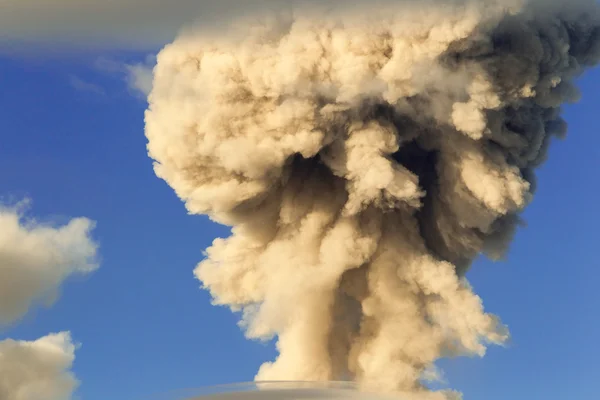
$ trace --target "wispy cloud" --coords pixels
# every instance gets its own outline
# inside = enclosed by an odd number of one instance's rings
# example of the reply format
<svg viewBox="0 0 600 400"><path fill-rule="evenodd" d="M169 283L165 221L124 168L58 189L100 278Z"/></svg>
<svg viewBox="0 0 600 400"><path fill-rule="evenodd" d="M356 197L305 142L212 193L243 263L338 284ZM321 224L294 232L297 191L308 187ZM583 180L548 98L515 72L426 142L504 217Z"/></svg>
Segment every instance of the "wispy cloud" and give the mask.
<svg viewBox="0 0 600 400"><path fill-rule="evenodd" d="M92 93L98 95L104 95L106 94L104 89L98 85L84 80L74 75L69 75L69 83L71 87L78 91Z"/></svg>
<svg viewBox="0 0 600 400"><path fill-rule="evenodd" d="M131 63L117 61L109 58L103 57L98 58L94 63L94 67L97 71L118 77L123 80L132 94L137 97L145 99L152 89L153 73L153 69L156 63L156 56L152 54L148 54L143 61Z"/></svg>
<svg viewBox="0 0 600 400"><path fill-rule="evenodd" d="M143 63L127 64L125 66L127 73L126 78L129 87L132 91L142 95L146 98L149 94L152 88L153 76L153 69L156 63L156 57L150 54Z"/></svg>
<svg viewBox="0 0 600 400"><path fill-rule="evenodd" d="M93 66L97 71L105 73L113 74L122 72L123 68L123 63L118 62L110 58L102 56L95 59Z"/></svg>

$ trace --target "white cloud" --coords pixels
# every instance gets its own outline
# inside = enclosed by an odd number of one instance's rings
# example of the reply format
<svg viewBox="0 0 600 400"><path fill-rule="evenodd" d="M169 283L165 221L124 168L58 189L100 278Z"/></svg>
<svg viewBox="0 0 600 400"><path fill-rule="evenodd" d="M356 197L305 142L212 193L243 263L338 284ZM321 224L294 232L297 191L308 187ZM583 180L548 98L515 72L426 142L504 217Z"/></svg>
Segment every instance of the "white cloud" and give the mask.
<svg viewBox="0 0 600 400"><path fill-rule="evenodd" d="M156 62L156 57L151 55L146 58L144 63L128 64L125 65L126 70L128 87L133 91L138 93L146 97L148 96L152 88L153 76L153 69Z"/></svg>
<svg viewBox="0 0 600 400"><path fill-rule="evenodd" d="M60 227L44 224L24 217L24 210L29 202L25 201L14 207L0 207L0 325L7 325L16 322L36 303L52 304L57 297L60 286L70 275L90 273L97 268L97 245L89 235L95 224L87 218L77 218ZM78 383L70 370L74 360L76 347L69 332L62 332L43 337L34 341L20 341L9 339L0 341L0 400L69 400Z"/></svg>
<svg viewBox="0 0 600 400"><path fill-rule="evenodd" d="M78 384L73 374L69 371L74 361L76 345L72 342L70 334L65 332L45 336L32 342L9 340L0 341L0 399L5 400L66 400L71 398L71 394Z"/></svg>
<svg viewBox="0 0 600 400"><path fill-rule="evenodd" d="M69 83L72 87L78 91L92 93L98 95L105 95L105 92L103 88L93 83L85 81L82 79L74 75L69 75Z"/></svg>
<svg viewBox="0 0 600 400"><path fill-rule="evenodd" d="M0 269L0 325L8 325L18 320L33 306L40 303L51 305L57 297L60 286L69 276L76 274L85 274L93 271L99 266L96 259L97 245L90 236L95 223L85 218L72 219L67 225L57 227L23 218L23 206L10 208L0 206Z"/></svg>
<svg viewBox="0 0 600 400"><path fill-rule="evenodd" d="M125 81L129 90L136 96L146 98L152 89L153 75L153 69L156 63L156 56L152 54L148 54L143 61L135 63L129 63L117 61L103 56L95 60L94 67L97 71L117 76Z"/></svg>

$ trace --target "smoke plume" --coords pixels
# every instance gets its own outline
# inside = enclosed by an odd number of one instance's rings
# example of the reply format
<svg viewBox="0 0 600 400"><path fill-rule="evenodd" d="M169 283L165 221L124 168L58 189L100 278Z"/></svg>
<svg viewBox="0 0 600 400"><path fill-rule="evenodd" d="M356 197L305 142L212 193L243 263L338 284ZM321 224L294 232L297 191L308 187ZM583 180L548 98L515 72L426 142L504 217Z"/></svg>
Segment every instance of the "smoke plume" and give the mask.
<svg viewBox="0 0 600 400"><path fill-rule="evenodd" d="M61 284L72 275L89 273L97 268L96 256L97 246L90 236L93 223L85 218L74 219L64 226L56 227L24 218L24 202L15 207L0 207L0 328L15 323L32 308L40 303L49 306L56 300ZM0 341L0 400L68 400L78 383L70 371L74 358L75 346L68 331L42 337L34 341L17 341L10 339Z"/></svg>
<svg viewBox="0 0 600 400"><path fill-rule="evenodd" d="M441 357L484 355L487 345L505 343L509 333L496 316L487 313L464 276L479 253L497 260L503 256L520 221L519 214L530 202L536 186L534 170L544 162L551 139L564 136L567 127L560 115L561 105L579 98L573 79L600 60L600 16L595 1L441 0L388 2L351 7L305 8L237 21L224 36L191 28L159 53L145 122L149 153L155 161L155 172L177 192L191 214L208 214L214 221L233 226L230 238L216 240L194 272L218 303L242 312L248 338L277 338L278 359L259 368L258 380L355 380L365 388L430 399L458 398L455 392L428 392L423 382L435 376L434 362Z"/></svg>

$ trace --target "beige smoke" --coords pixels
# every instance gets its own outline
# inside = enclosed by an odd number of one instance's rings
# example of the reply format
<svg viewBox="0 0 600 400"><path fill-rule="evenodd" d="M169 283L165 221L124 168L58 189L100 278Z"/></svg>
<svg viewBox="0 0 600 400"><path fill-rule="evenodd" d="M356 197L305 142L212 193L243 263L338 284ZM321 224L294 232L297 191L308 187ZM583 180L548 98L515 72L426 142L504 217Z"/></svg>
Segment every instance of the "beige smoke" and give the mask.
<svg viewBox="0 0 600 400"><path fill-rule="evenodd" d="M0 207L0 323L3 327L16 322L38 304L49 306L56 300L60 287L65 280L74 275L91 273L98 267L96 259L97 245L90 236L94 224L86 218L73 219L66 225L57 227L37 222L24 216L24 202L15 207ZM75 347L67 331L43 337L32 342L7 339L0 342L0 400L68 400L78 383L70 371L74 358Z"/></svg>
<svg viewBox="0 0 600 400"><path fill-rule="evenodd" d="M193 214L207 214L216 221L233 226L231 238L216 240L194 272L218 303L242 312L248 337L266 339L277 336L278 359L259 368L258 380L315 380L354 379L366 388L401 393L410 398L442 399L460 396L453 392L428 392L422 383L441 356L484 355L488 344L503 344L509 333L494 315L487 314L463 275L480 252L496 259L503 255L535 188L534 169L544 161L550 139L566 132L559 105L578 99L572 80L600 58L600 18L594 1L557 2L492 0L389 1L379 7L339 7L303 9L239 21L225 36L191 29L160 51L146 118L146 134L157 174L171 185Z"/></svg>

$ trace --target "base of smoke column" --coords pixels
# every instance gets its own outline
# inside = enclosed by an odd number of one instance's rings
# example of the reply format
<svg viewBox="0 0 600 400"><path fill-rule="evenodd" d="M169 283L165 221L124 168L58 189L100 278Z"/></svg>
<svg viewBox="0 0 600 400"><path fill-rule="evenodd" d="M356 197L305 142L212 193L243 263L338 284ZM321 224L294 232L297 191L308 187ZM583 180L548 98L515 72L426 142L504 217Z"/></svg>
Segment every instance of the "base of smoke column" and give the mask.
<svg viewBox="0 0 600 400"><path fill-rule="evenodd" d="M377 395L359 391L353 384L344 382L310 382L278 381L276 382L262 382L242 383L209 387L193 391L155 398L152 400L310 400L403 400L394 396Z"/></svg>

